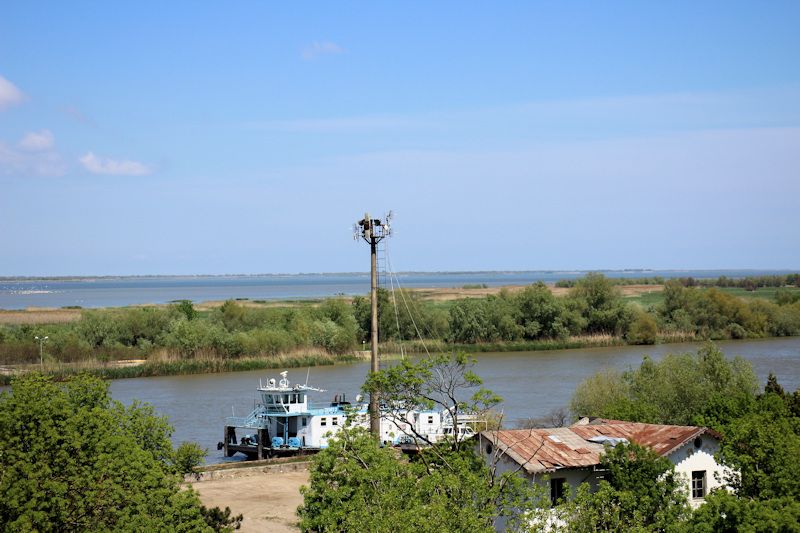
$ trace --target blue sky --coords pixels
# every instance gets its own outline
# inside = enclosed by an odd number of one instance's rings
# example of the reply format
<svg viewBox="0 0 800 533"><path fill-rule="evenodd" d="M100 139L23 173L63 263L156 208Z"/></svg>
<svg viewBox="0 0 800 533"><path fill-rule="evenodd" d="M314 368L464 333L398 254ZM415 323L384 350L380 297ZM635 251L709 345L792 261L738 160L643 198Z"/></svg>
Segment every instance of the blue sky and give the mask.
<svg viewBox="0 0 800 533"><path fill-rule="evenodd" d="M344 3L294 4L183 2L16 2L4 7L0 23L0 275L168 274L367 271L367 248L351 240L351 224L365 213L396 213L389 253L395 270L510 270L638 268L800 268L800 2L648 2Z"/></svg>

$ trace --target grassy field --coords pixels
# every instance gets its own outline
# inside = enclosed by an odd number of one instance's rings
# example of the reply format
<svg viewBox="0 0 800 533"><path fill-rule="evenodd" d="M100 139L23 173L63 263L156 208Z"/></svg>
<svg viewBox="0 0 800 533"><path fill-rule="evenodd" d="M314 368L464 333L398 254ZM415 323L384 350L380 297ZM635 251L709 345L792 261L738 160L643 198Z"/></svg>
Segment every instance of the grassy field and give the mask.
<svg viewBox="0 0 800 533"><path fill-rule="evenodd" d="M765 287L752 291L741 288L715 288L718 290L725 293L745 299L752 299L759 298L767 300L774 301L777 288ZM663 303L664 298L663 291L659 286L659 290L655 292L651 292L626 295L625 297L630 301L639 305L646 309ZM794 294L800 293L800 288L796 287L788 287L785 289Z"/></svg>

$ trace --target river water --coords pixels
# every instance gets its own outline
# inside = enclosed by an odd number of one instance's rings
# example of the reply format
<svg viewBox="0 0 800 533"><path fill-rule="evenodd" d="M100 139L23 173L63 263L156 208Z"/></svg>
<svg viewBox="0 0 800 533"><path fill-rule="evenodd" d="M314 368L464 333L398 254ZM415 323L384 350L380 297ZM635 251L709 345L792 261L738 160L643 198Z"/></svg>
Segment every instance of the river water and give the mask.
<svg viewBox="0 0 800 533"><path fill-rule="evenodd" d="M271 300L327 297L341 294L348 295L366 294L369 289L370 278L368 273L329 273L319 274L212 276L155 276L58 279L0 278L0 309L23 309L29 307L56 307L77 306L88 308L167 303L174 300L187 299L197 302L242 298ZM458 287L468 284L484 284L491 286L531 284L538 281L553 282L563 279L576 279L585 275L586 271L517 271L511 272L412 272L395 274L393 282L407 288ZM608 277L677 277L716 278L723 275L732 278L751 276L787 274L791 271L769 270L636 270L602 271ZM381 276L381 284L388 287L390 282Z"/></svg>
<svg viewBox="0 0 800 533"><path fill-rule="evenodd" d="M567 405L576 387L583 379L604 368L625 369L638 366L645 353L657 360L667 354L695 351L700 345L695 342L653 346L631 346L567 350L477 354L477 372L483 379L486 387L503 397L502 409L506 426L513 427L518 419L541 417L553 409ZM225 416L245 416L254 406L259 379L278 376L278 370L117 380L111 383L112 397L127 404L137 399L153 404L159 413L167 416L175 429L173 439L176 444L182 441L194 441L209 449L207 463L223 462L225 458L216 449L216 444L222 437ZM800 387L800 337L720 342L719 346L728 357L739 355L750 361L763 385L769 372L774 372L785 389L792 391ZM312 402L328 402L335 394L346 393L351 400L359 390L368 370L368 362L310 368L308 383L327 390L312 397ZM307 369L289 369L291 383L306 382Z"/></svg>

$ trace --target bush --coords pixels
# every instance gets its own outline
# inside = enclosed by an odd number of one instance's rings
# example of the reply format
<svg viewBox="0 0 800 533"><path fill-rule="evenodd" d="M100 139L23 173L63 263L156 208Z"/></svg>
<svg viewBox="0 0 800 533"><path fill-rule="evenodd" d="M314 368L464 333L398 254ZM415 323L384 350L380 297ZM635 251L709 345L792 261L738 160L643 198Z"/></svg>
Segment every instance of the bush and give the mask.
<svg viewBox="0 0 800 533"><path fill-rule="evenodd" d="M645 312L639 312L631 324L626 335L626 339L630 344L645 345L651 345L656 343L658 333L656 319L651 315Z"/></svg>
<svg viewBox="0 0 800 533"><path fill-rule="evenodd" d="M182 442L175 451L174 456L174 464L177 471L181 474L185 474L192 473L195 468L203 464L208 450L201 447L196 443L192 442Z"/></svg>

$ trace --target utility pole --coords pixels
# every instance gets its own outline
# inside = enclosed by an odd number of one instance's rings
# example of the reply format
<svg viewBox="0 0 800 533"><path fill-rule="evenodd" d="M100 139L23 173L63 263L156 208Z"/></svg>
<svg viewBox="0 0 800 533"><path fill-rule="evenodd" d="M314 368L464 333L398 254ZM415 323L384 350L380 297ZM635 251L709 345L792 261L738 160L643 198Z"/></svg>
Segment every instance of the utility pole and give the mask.
<svg viewBox="0 0 800 533"><path fill-rule="evenodd" d="M370 373L374 374L379 371L378 346L379 339L378 332L378 307L377 290L378 286L377 275L377 244L391 233L389 223L391 213L385 217L383 224L380 219L371 219L368 213L354 227L354 238L358 239L360 237L370 245L371 259L371 363ZM373 392L370 396L369 404L370 424L370 430L375 439L380 439L380 418L378 394Z"/></svg>

